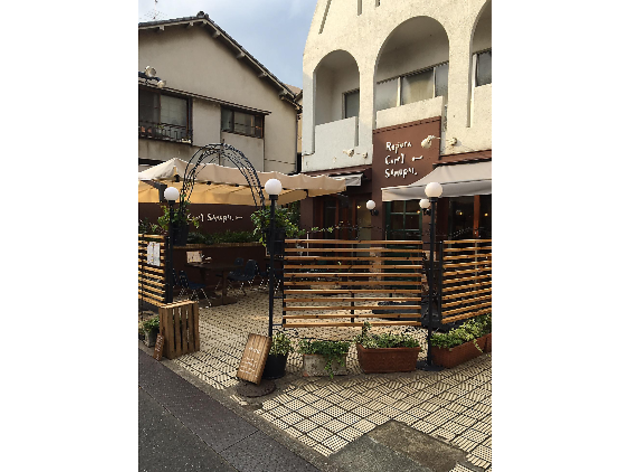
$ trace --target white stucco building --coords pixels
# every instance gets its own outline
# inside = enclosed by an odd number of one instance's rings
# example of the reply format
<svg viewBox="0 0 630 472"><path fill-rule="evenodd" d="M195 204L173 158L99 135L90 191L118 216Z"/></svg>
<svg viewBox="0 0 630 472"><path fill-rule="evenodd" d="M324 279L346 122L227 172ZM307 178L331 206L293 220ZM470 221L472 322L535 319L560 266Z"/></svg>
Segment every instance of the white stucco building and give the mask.
<svg viewBox="0 0 630 472"><path fill-rule="evenodd" d="M492 0L318 0L304 52L303 73L303 100L302 171L306 172L361 176L361 184L348 187L347 200L312 199L303 205L303 224L327 225L336 220L354 224L372 222L372 238L422 231L422 220L417 211L417 202L382 203L380 188L409 184L423 177L440 165L455 165L491 159L491 100L492 96L491 47ZM438 232L444 236L471 237L489 236L490 227L490 195L469 195L461 197L441 200ZM363 203L369 198L375 201L381 214L370 217ZM429 135L438 136L430 149L423 149L419 143Z"/></svg>
<svg viewBox="0 0 630 472"><path fill-rule="evenodd" d="M295 93L277 78L205 14L200 11L196 16L163 21L139 23L138 54L138 70L143 73L148 65L152 67L167 86L158 89L156 80L139 79L139 125L138 155L140 164L151 165L176 157L187 160L204 144L223 142L232 145L245 154L257 170L290 173L296 170L298 106L295 101Z"/></svg>

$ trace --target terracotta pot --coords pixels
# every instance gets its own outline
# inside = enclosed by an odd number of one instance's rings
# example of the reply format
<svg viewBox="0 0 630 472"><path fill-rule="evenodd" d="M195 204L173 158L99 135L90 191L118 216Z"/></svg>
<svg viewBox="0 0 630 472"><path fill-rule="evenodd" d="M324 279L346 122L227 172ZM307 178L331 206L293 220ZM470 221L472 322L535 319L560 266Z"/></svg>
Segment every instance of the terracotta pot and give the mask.
<svg viewBox="0 0 630 472"><path fill-rule="evenodd" d="M356 344L358 358L360 366L364 373L410 372L415 370L418 356L421 349L420 347L414 348L396 348L366 349L360 344Z"/></svg>
<svg viewBox="0 0 630 472"><path fill-rule="evenodd" d="M477 357L482 354L485 347L485 339L483 337L476 340L481 351L475 346L474 341L470 341L458 346L451 348L432 348L433 362L435 364L447 368L452 368Z"/></svg>
<svg viewBox="0 0 630 472"><path fill-rule="evenodd" d="M489 353L492 352L492 343L491 341L492 333L488 333L490 334L486 334L483 338L485 338L485 344L484 351L485 353Z"/></svg>
<svg viewBox="0 0 630 472"><path fill-rule="evenodd" d="M330 372L325 369L327 361L323 356L319 355L303 354L303 377L320 376L330 376ZM338 361L332 361L332 369L333 375L347 375L347 369L345 365L341 365ZM346 361L347 357L343 360Z"/></svg>

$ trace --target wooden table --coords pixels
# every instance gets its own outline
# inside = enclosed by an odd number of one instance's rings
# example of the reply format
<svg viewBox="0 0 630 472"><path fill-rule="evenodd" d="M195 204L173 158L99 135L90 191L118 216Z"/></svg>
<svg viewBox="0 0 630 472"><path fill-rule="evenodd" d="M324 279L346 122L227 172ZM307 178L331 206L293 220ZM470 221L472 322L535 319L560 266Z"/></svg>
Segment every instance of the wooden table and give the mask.
<svg viewBox="0 0 630 472"><path fill-rule="evenodd" d="M241 267L231 263L217 263L212 262L208 263L187 263L186 266L198 269L200 272L205 286L207 290L213 291L213 289L209 288L210 282L207 274L214 274L221 277L222 281L221 293L218 299L212 301L213 305L222 305L236 303L236 299L227 296L227 278L229 273Z"/></svg>

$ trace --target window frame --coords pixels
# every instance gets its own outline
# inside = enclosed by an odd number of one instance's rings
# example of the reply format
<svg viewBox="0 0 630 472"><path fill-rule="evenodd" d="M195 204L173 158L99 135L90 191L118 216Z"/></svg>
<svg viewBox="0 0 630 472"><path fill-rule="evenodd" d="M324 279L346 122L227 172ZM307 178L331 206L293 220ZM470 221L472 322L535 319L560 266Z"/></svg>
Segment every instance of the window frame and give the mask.
<svg viewBox="0 0 630 472"><path fill-rule="evenodd" d="M243 136L260 139L264 139L265 135L265 116L259 113L255 113L244 109L235 107L221 106L220 132L226 132ZM235 113L240 113L254 117L254 129L256 130L260 129L260 135L243 133L235 130L235 121L234 119ZM223 124L223 115L224 111L230 112L232 117L231 122L231 129L224 129ZM256 123L256 119L260 119L260 127Z"/></svg>
<svg viewBox="0 0 630 472"><path fill-rule="evenodd" d="M415 237L421 238L422 234L422 213L419 207L418 200L410 200L408 201L403 201L404 207L403 211L393 211L393 202L387 202L385 207L386 211L385 217L386 239L390 240L411 239ZM391 223L392 215L403 215L403 229L391 229ZM418 219L418 229L407 228L407 217L413 215L417 215ZM397 235L402 235L402 238L393 238Z"/></svg>
<svg viewBox="0 0 630 472"><path fill-rule="evenodd" d="M376 112L409 104L436 98L436 81L437 75L436 71L438 67L445 65L449 65L449 61L444 61L428 67L385 79L377 82L374 90L375 100L376 102L376 89L380 84L394 80L397 80L397 88L396 105L392 107L376 110ZM402 104L402 78L408 77L419 74L429 72L430 70L432 74L432 97L427 99ZM448 90L448 84L447 86L447 92Z"/></svg>
<svg viewBox="0 0 630 472"><path fill-rule="evenodd" d="M138 103L140 107L140 93L146 93L154 95L158 97L157 104L158 121L154 122L146 120L142 120L140 114L140 110L138 111L139 131L140 137L151 139L156 139L181 143L192 144L193 137L192 118L192 98L174 93L165 92L146 87L140 87L140 92L138 98ZM162 121L162 96L167 96L186 101L186 126L168 123ZM148 123L161 127L168 126L180 128L184 131L184 136L180 139L174 139L160 133L148 131L149 125L144 131L141 129L146 127L140 123Z"/></svg>

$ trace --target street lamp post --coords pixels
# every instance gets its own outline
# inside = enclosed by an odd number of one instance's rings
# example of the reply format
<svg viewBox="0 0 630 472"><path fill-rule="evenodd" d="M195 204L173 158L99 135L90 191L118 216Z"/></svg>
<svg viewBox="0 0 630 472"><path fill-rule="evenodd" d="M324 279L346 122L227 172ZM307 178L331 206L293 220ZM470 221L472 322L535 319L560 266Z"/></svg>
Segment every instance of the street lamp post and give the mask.
<svg viewBox="0 0 630 472"><path fill-rule="evenodd" d="M443 368L433 364L432 353L432 345L431 340L433 324L434 273L434 259L435 237L435 226L436 204L443 191L442 186L436 182L431 182L426 186L425 190L428 200L422 199L420 203L421 208L426 209L430 206L430 246L429 275L428 279L429 289L429 302L427 318L427 326L428 330L427 339L427 354L426 361L419 363L420 370L431 371L439 371Z"/></svg>
<svg viewBox="0 0 630 472"><path fill-rule="evenodd" d="M274 259L275 253L275 207L279 195L283 190L281 182L277 179L269 179L265 185L265 190L270 198L270 219L269 234L267 240L268 249L270 258L270 263L268 271L269 291L269 313L268 334L269 338L272 338L273 332L273 314L275 275Z"/></svg>
<svg viewBox="0 0 630 472"><path fill-rule="evenodd" d="M174 204L179 197L179 190L173 187L170 187L164 190L164 196L169 205L169 233L167 246L168 254L168 261L166 269L167 273L167 280L166 303L172 303L173 299L173 283L174 285L173 274L174 269L173 260L173 230L174 208Z"/></svg>

